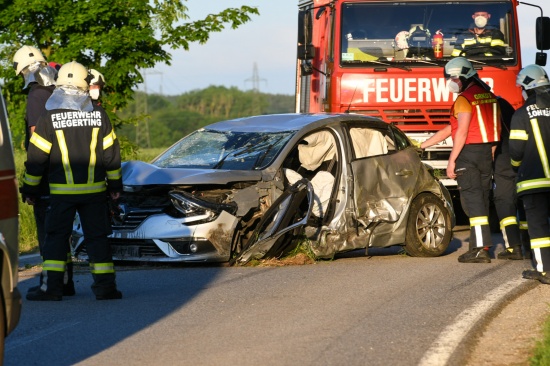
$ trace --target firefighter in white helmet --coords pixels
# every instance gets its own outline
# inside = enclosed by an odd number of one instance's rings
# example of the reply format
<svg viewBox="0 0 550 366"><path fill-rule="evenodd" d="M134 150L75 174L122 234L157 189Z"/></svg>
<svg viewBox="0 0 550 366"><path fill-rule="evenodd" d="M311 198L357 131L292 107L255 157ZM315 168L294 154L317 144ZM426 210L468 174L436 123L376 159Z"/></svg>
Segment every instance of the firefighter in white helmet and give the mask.
<svg viewBox="0 0 550 366"><path fill-rule="evenodd" d="M489 221L489 200L491 184L493 154L500 137L500 108L495 95L491 93L488 86L478 77L477 72L469 61L462 57L457 57L448 62L444 69L444 75L449 81L449 91L459 94L451 109L450 124L439 131L426 141L421 144L421 148L430 147L452 135L453 145L448 161L447 174L449 178L457 180L462 206L470 221L470 230L469 251L459 256L458 261L462 263L487 263L491 261L488 251L492 245Z"/></svg>
<svg viewBox="0 0 550 366"><path fill-rule="evenodd" d="M99 99L101 95L101 92L105 85L105 79L103 75L98 71L94 69L90 69L89 72L91 76L89 91L90 96L94 104L100 105Z"/></svg>
<svg viewBox="0 0 550 366"><path fill-rule="evenodd" d="M13 61L13 65L16 75L21 75L24 81L24 89L28 89L26 110L25 117L25 149L28 149L29 141L32 134L41 115L46 112L45 106L46 102L51 95L55 87L55 79L57 74L56 63L48 63L40 50L33 46L24 45L14 54ZM45 225L47 210L49 203L49 188L47 179L44 179L38 188L35 197L23 196L23 201L33 206L33 212L35 220L39 248L41 255L45 239ZM69 244L67 244L67 259L68 263L63 290L64 295L74 295L73 268ZM28 291L34 291L39 287L31 287Z"/></svg>
<svg viewBox="0 0 550 366"><path fill-rule="evenodd" d="M109 119L104 110L93 107L88 93L89 79L88 70L82 65L73 61L62 66L59 71L56 88L46 103L47 113L42 116L30 141L22 190L27 194L32 195L36 186L44 176L44 172L49 168L50 202L50 210L47 217L46 228L47 233L44 248L43 280L40 288L36 291L27 293L27 299L31 301L62 301L63 276L66 264L66 244L72 232L72 223L77 212L81 222L94 281L92 287L97 300L122 299L122 294L117 288L115 280L115 272L110 248L107 237L111 232L107 204L107 194L117 200L122 188L120 150L119 144Z"/></svg>
<svg viewBox="0 0 550 366"><path fill-rule="evenodd" d="M510 138L510 152L512 166L517 170L517 195L522 199L527 219L534 270L526 270L522 273L525 279L535 279L545 284L550 284L550 226L548 220L550 213L550 119L550 80L544 69L537 65L528 65L519 72L516 82L518 87L521 87L526 99L525 104L515 112L512 118Z"/></svg>

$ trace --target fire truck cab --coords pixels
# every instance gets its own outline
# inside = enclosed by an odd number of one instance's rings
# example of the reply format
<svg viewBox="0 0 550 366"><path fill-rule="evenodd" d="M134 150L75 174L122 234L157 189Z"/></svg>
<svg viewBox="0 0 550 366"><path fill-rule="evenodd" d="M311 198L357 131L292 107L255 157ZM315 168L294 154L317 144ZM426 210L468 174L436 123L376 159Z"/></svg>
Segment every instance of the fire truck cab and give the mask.
<svg viewBox="0 0 550 366"><path fill-rule="evenodd" d="M460 54L470 60L483 80L492 87L496 94L507 99L516 109L523 104L521 90L516 87L516 76L522 67L517 12L518 0L462 0L456 1L432 0L299 0L296 94L296 112L344 112L366 114L379 117L385 121L396 125L411 138L421 142L448 124L454 94L449 92L443 73L444 66L451 58ZM446 179L445 170L452 143L450 138L440 144L426 150L423 159L442 174L441 179L446 186L456 185L456 180ZM547 56L541 51L550 49L550 18L540 17L537 21L537 62L544 66ZM484 27L487 33L476 42L474 13L484 12L490 15ZM470 48L469 43L478 43Z"/></svg>

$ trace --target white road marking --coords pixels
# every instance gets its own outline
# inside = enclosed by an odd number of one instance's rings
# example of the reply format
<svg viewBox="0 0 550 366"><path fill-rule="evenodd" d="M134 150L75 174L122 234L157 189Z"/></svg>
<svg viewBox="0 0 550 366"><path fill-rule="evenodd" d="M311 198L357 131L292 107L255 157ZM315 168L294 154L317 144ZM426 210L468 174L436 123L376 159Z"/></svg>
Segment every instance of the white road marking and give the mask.
<svg viewBox="0 0 550 366"><path fill-rule="evenodd" d="M472 307L465 310L456 318L454 323L446 327L420 361L418 366L439 366L446 365L449 359L462 340L479 320L499 301L511 291L520 285L523 279L517 279L506 283L488 293L484 299L474 304Z"/></svg>

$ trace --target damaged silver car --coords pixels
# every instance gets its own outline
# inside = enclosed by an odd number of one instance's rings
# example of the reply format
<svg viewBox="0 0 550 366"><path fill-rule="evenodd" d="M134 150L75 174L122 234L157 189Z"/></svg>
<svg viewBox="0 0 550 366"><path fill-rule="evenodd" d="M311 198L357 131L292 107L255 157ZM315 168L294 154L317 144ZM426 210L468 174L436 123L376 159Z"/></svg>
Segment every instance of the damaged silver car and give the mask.
<svg viewBox="0 0 550 366"><path fill-rule="evenodd" d="M295 248L299 241L307 243L317 258L332 258L336 253L363 248L402 246L409 255L431 257L443 254L450 242L455 221L450 195L434 176L432 170L421 162L419 152L399 129L376 118L351 114L282 114L250 117L216 123L200 129L180 140L150 163L135 161L125 162L122 167L124 191L120 199L112 208L112 234L109 238L115 260L138 261L229 262L243 264L253 259L280 256ZM72 245L76 255L85 256L86 252L78 221L76 219Z"/></svg>

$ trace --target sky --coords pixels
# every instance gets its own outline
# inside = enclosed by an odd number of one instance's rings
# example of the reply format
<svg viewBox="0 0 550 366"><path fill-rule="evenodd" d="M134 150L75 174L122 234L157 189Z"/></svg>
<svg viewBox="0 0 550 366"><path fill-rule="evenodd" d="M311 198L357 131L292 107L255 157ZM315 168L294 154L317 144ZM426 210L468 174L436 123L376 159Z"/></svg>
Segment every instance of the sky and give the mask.
<svg viewBox="0 0 550 366"><path fill-rule="evenodd" d="M189 50L168 50L172 55L172 65L159 64L153 69L146 70L144 74L145 82L139 86L141 91L166 95L177 95L194 90L207 88L211 85L233 87L243 90L251 90L254 85L254 69L258 70L256 82L261 92L276 94L294 95L296 69L296 44L298 0L226 0L222 1L202 0L189 0L185 2L191 21L201 19L211 13L217 13L226 8L245 5L258 7L260 15L252 15L251 21L234 30L229 28L219 33L212 33L209 41L205 45L191 44ZM535 62L536 47L535 42L535 20L540 14L540 9L521 4L518 8L522 58L524 66ZM529 0L530 3L542 7L545 16L550 16L550 0ZM550 54L546 68L550 75Z"/></svg>

